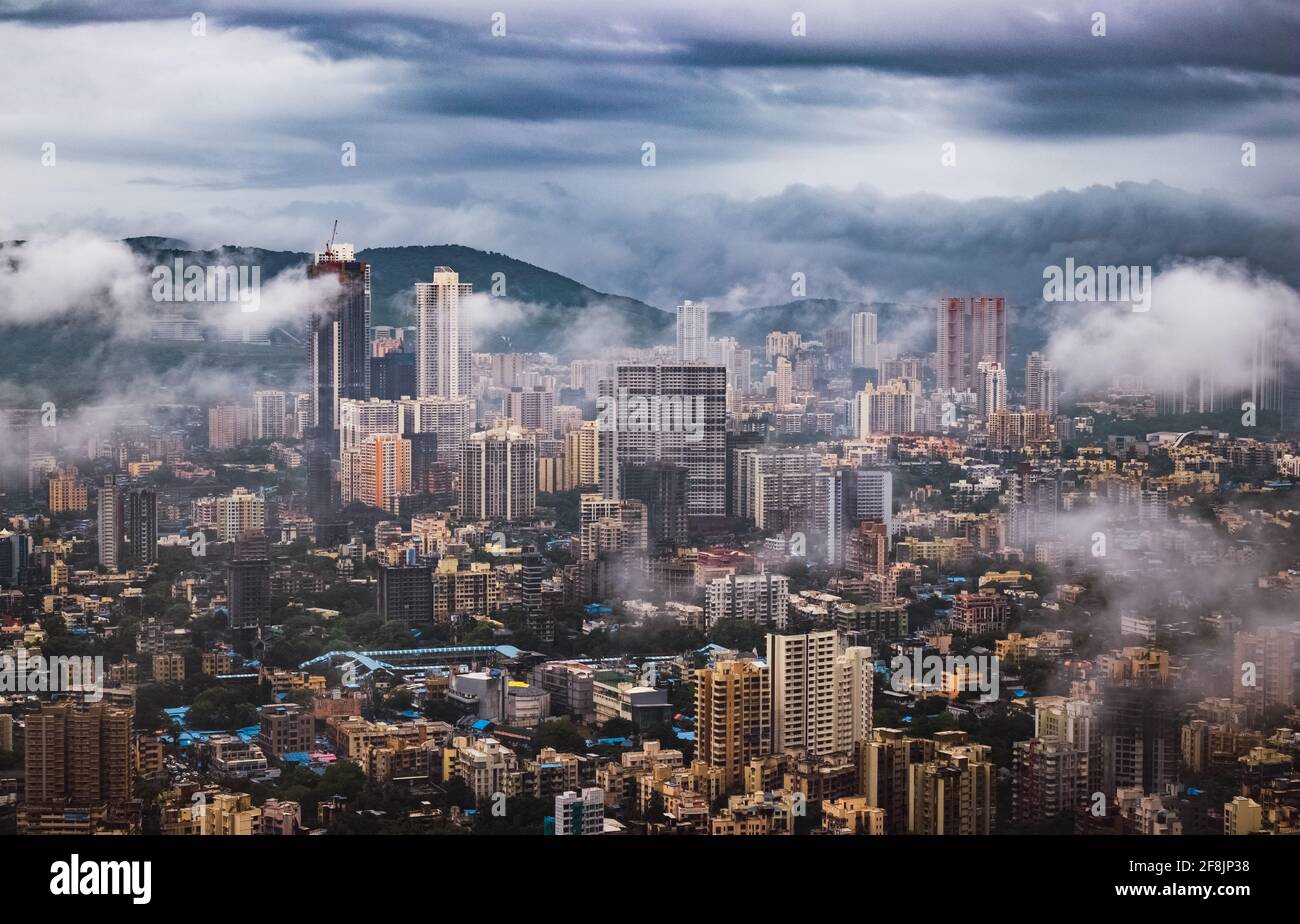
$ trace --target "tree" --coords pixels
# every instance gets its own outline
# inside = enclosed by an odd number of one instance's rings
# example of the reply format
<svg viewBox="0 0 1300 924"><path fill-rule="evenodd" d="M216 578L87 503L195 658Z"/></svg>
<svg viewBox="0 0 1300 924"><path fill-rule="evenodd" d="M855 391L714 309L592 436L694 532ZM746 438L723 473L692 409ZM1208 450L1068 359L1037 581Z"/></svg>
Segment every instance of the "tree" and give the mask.
<svg viewBox="0 0 1300 924"><path fill-rule="evenodd" d="M636 730L635 725L630 721L616 717L605 722L600 728L600 737L605 738L624 738L632 736Z"/></svg>
<svg viewBox="0 0 1300 924"><path fill-rule="evenodd" d="M246 692L236 688L215 687L204 691L195 699L188 715L188 721L191 727L202 729L231 730L256 724L258 720L256 707L246 699Z"/></svg>
<svg viewBox="0 0 1300 924"><path fill-rule="evenodd" d="M553 719L540 723L533 737L532 744L537 751L548 747L560 752L577 753L585 750L587 738L574 722L568 719Z"/></svg>

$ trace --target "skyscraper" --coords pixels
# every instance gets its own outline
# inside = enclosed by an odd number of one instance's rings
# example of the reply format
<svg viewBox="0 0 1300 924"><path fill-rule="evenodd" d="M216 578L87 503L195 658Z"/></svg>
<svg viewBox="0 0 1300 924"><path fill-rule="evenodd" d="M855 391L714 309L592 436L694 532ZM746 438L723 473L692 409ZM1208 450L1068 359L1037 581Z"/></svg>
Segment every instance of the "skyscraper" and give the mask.
<svg viewBox="0 0 1300 924"><path fill-rule="evenodd" d="M107 475L99 491L97 528L100 566L112 573L134 566L151 564L157 562L157 496L153 488L119 482L118 476Z"/></svg>
<svg viewBox="0 0 1300 924"><path fill-rule="evenodd" d="M381 565L377 587L377 612L384 621L398 621L406 623L427 622L433 619L433 590L432 569L427 565L404 564L396 566Z"/></svg>
<svg viewBox="0 0 1300 924"><path fill-rule="evenodd" d="M261 494L251 492L245 488L237 487L230 495L217 498L217 525L220 542L232 542L247 531L260 530L265 527L265 500Z"/></svg>
<svg viewBox="0 0 1300 924"><path fill-rule="evenodd" d="M464 447L474 428L474 401L468 396L453 398L443 398L434 396L402 400L398 402L402 410L402 434L436 434L437 461L455 472L460 469Z"/></svg>
<svg viewBox="0 0 1300 924"><path fill-rule="evenodd" d="M157 494L153 488L139 485L131 485L121 489L119 508L121 512L123 532L123 550L125 554L125 563L131 566L154 564L158 559L158 539Z"/></svg>
<svg viewBox="0 0 1300 924"><path fill-rule="evenodd" d="M1045 360L1040 352L1030 352L1026 365L1025 404L1028 410L1040 410L1053 417L1057 414L1059 386L1057 370L1054 364Z"/></svg>
<svg viewBox="0 0 1300 924"><path fill-rule="evenodd" d="M309 320L308 339L310 390L313 400L313 422L318 436L332 441L337 428L337 404L341 399L364 399L370 396L369 329L371 315L371 277L369 264L356 260L352 244L330 243L308 268L308 278L336 277L339 287Z"/></svg>
<svg viewBox="0 0 1300 924"><path fill-rule="evenodd" d="M461 474L461 511L463 516L483 520L511 520L531 516L535 507L536 493L536 445L532 436L517 428L510 427L474 433L464 445Z"/></svg>
<svg viewBox="0 0 1300 924"><path fill-rule="evenodd" d="M355 501L393 513L399 512L400 499L412 493L411 442L396 433L384 433L366 437L359 445L343 451L341 461L342 498L345 504Z"/></svg>
<svg viewBox="0 0 1300 924"><path fill-rule="evenodd" d="M784 356L777 356L774 360L775 394L775 403L778 408L784 408L793 403L794 391L794 378L793 367L789 359Z"/></svg>
<svg viewBox="0 0 1300 924"><path fill-rule="evenodd" d="M751 758L766 756L772 752L771 698L772 694L769 667L761 662L745 660L721 660L712 667L696 671L696 757L707 766L723 769L725 785L729 788L740 786L744 769Z"/></svg>
<svg viewBox="0 0 1300 924"><path fill-rule="evenodd" d="M1233 680L1233 702L1246 706L1247 721L1257 721L1276 711L1279 715L1293 706L1294 690L1293 668L1297 636L1286 627L1265 627L1251 632L1238 632L1234 637L1234 655L1231 673Z"/></svg>
<svg viewBox="0 0 1300 924"><path fill-rule="evenodd" d="M640 464L624 464L619 472L623 498L639 500L644 504L648 515L650 540L658 547L669 549L685 544L687 536L686 501L687 470L684 466L667 462L653 462Z"/></svg>
<svg viewBox="0 0 1300 924"><path fill-rule="evenodd" d="M610 490L601 489L608 496L622 496L617 487L619 465L664 461L687 467L686 503L688 516L723 516L725 508L725 431L726 371L723 367L694 364L668 365L619 365L613 383L613 394L603 395L602 434L611 433L614 438L608 442L611 464L600 474L611 482Z"/></svg>
<svg viewBox="0 0 1300 924"><path fill-rule="evenodd" d="M0 527L0 587L10 587L19 585L27 576L33 543L31 535L23 532L14 532Z"/></svg>
<svg viewBox="0 0 1300 924"><path fill-rule="evenodd" d="M472 390L471 334L468 323L462 312L461 300L472 294L472 284L460 282L458 274L449 267L439 266L434 269L432 283L416 283L417 339L416 389L418 397L435 396L447 398L469 397Z"/></svg>
<svg viewBox="0 0 1300 924"><path fill-rule="evenodd" d="M413 397L417 394L416 371L416 354L412 352L391 351L381 356L372 356L370 360L371 374L371 396L386 400L397 400L404 397Z"/></svg>
<svg viewBox="0 0 1300 924"><path fill-rule="evenodd" d="M835 629L801 634L767 635L767 662L771 673L773 749L778 752L800 748L815 756L854 751L858 742L868 737L871 729L873 693L873 663L870 648L845 645L842 636Z"/></svg>
<svg viewBox="0 0 1300 924"><path fill-rule="evenodd" d="M266 390L254 392L254 435L257 440L272 440L282 438L285 434L285 426L287 397L284 391Z"/></svg>
<svg viewBox="0 0 1300 924"><path fill-rule="evenodd" d="M877 323L877 315L869 312L858 312L851 316L850 352L852 365L859 368L877 369L879 365Z"/></svg>
<svg viewBox="0 0 1300 924"><path fill-rule="evenodd" d="M505 413L517 426L527 429L542 430L548 437L553 432L555 423L555 394L542 386L535 386L530 388L515 387L508 393L505 403Z"/></svg>
<svg viewBox="0 0 1300 924"><path fill-rule="evenodd" d="M677 359L681 362L708 362L708 307L705 303L686 300L677 307Z"/></svg>
<svg viewBox="0 0 1300 924"><path fill-rule="evenodd" d="M266 547L264 532L260 549L256 547L257 543L249 541L258 531L251 531L243 534L236 539L234 557L227 564L227 589L230 628L238 632L253 632L268 620L271 594L271 564L262 550Z"/></svg>
<svg viewBox="0 0 1300 924"><path fill-rule="evenodd" d="M916 411L919 394L919 384L914 380L896 380L880 386L875 386L870 383L857 395L850 409L853 435L859 439L875 434L916 433Z"/></svg>
<svg viewBox="0 0 1300 924"><path fill-rule="evenodd" d="M857 500L857 517L861 520L870 520L884 524L887 536L892 536L892 472L887 469L865 469L858 471L856 476Z"/></svg>
<svg viewBox="0 0 1300 924"><path fill-rule="evenodd" d="M985 422L992 415L1007 408L1007 387L1005 366L997 362L982 361L977 364L976 388L977 400L977 413Z"/></svg>
<svg viewBox="0 0 1300 924"><path fill-rule="evenodd" d="M342 453L357 447L369 437L387 434L401 434L403 430L403 417L402 408L398 403L374 398L365 401L346 400L339 402L339 448Z"/></svg>
<svg viewBox="0 0 1300 924"><path fill-rule="evenodd" d="M26 797L19 814L20 833L91 833L117 809L123 808L132 795L132 710L103 703L85 704L64 702L42 705L39 711L26 717Z"/></svg>
<svg viewBox="0 0 1300 924"><path fill-rule="evenodd" d="M937 386L940 390L955 389L960 391L974 388L978 363L987 360L1007 366L1007 317L1004 297L985 297L959 298L946 297L939 300L936 315Z"/></svg>
<svg viewBox="0 0 1300 924"><path fill-rule="evenodd" d="M971 330L970 351L967 369L974 369L980 362L988 360L1000 364L1004 370L1007 366L1007 318L1005 297L970 297Z"/></svg>

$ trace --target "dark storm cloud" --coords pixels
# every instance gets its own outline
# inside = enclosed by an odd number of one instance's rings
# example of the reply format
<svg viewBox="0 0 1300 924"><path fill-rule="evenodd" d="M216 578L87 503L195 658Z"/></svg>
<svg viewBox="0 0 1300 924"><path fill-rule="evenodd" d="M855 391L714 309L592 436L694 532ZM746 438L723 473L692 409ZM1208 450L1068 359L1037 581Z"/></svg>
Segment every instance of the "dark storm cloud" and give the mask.
<svg viewBox="0 0 1300 924"><path fill-rule="evenodd" d="M791 272L806 273L809 297L862 298L866 292L887 300L928 299L943 290L1004 292L1017 304L1040 303L1044 268L1073 257L1077 263L1170 266L1181 261L1218 257L1242 261L1254 270L1300 285L1294 256L1300 243L1296 222L1284 214L1265 214L1208 194L1195 195L1159 184L1124 183L1117 186L1055 191L1028 199L990 198L964 202L931 195L890 197L872 189L840 190L799 185L752 201L709 196L631 215L537 213L531 223L519 229L521 247L532 228L565 221L579 232L602 236L622 252L616 277L607 277L598 266L581 266L542 245L544 265L578 275L584 281L669 306L684 293L736 308L788 301Z"/></svg>
<svg viewBox="0 0 1300 924"><path fill-rule="evenodd" d="M341 216L359 247L450 240L514 256L665 307L690 294L733 307L787 300L791 272L807 273L810 295L903 297L942 288L991 288L1028 300L1041 288L1041 267L1066 255L1088 262L1163 263L1184 256L1239 258L1289 279L1296 241L1294 219L1268 200L1295 195L1300 6L1278 2L1235 4L1107 0L1107 36L1090 35L1092 3L1052 3L1037 12L1018 2L799 3L808 13L808 37L790 36L790 3L669 2L650 6L584 2L434 3L397 0L204 3L209 37L190 45L191 4L0 1L0 26L24 72L0 74L26 89L0 116L0 136L19 139L12 164L27 165L46 138L59 138L61 163L97 171L91 194L63 167L15 182L14 235L34 225L92 222L110 235L169 234L196 240L304 249ZM961 169L940 169L938 145L952 138L962 146ZM510 19L506 38L490 35L490 15L503 5ZM1242 169L1240 145L1260 141L1258 170ZM641 169L641 145L657 143L657 169ZM357 144L357 169L340 166L340 144ZM1151 178L1218 193L1181 192Z"/></svg>
<svg viewBox="0 0 1300 924"><path fill-rule="evenodd" d="M791 37L789 4L757 4L743 16L726 6L704 11L684 2L640 11L559 3L555 9L506 11L513 18L508 40L491 37L487 22L497 3L288 4L269 10L245 3L204 3L214 29L246 25L285 31L333 59L376 58L412 65L418 76L384 95L385 108L402 112L529 122L633 119L743 134L763 134L774 118L764 105L839 107L849 111L883 103L865 87L846 93L840 87L847 72L951 81L948 116L956 124L1043 136L1175 132L1248 118L1243 111L1262 106L1257 134L1296 117L1300 6L1286 2L1222 5L1182 0L1164 3L1109 2L1105 37L1091 35L1091 6L1078 3L1049 4L1044 15L1016 3L807 4L808 35ZM0 2L0 17L46 25L190 17L190 8L157 3L37 2ZM741 93L718 75L757 71L764 77ZM777 80L793 85L774 101L763 84Z"/></svg>

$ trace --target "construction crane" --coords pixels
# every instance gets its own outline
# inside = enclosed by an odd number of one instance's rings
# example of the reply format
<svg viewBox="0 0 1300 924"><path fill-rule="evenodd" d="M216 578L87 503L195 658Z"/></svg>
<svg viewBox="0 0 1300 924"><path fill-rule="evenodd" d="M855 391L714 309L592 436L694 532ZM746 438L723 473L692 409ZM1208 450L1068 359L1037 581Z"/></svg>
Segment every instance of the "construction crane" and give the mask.
<svg viewBox="0 0 1300 924"><path fill-rule="evenodd" d="M325 252L328 256L330 253L337 234L338 221L336 218L333 223L333 227L330 238L326 245Z"/></svg>

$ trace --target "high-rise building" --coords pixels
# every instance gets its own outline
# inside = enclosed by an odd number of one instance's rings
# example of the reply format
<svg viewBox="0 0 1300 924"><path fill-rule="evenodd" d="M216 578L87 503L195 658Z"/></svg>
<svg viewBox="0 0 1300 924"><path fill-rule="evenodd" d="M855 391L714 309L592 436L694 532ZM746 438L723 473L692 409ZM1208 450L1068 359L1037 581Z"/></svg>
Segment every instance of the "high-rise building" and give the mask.
<svg viewBox="0 0 1300 924"><path fill-rule="evenodd" d="M768 634L767 639L767 663L770 671L773 708L773 747L777 752L798 749L815 756L854 752L857 743L871 734L874 666L870 648L846 645L843 637L836 629L799 634Z"/></svg>
<svg viewBox="0 0 1300 924"><path fill-rule="evenodd" d="M1059 382L1056 365L1044 359L1041 353L1035 351L1029 354L1026 365L1025 404L1027 409L1041 411L1053 417L1058 413Z"/></svg>
<svg viewBox="0 0 1300 924"><path fill-rule="evenodd" d="M395 566L381 566L377 588L377 612L385 622L398 621L406 623L429 622L433 617L433 587L432 572L429 566L410 563Z"/></svg>
<svg viewBox="0 0 1300 924"><path fill-rule="evenodd" d="M794 376L792 363L787 357L780 355L774 358L775 405L779 408L789 407L794 401Z"/></svg>
<svg viewBox="0 0 1300 924"><path fill-rule="evenodd" d="M1005 368L1001 363L982 361L977 364L976 383L977 413L980 418L987 421L991 415L1007 409L1007 384Z"/></svg>
<svg viewBox="0 0 1300 924"><path fill-rule="evenodd" d="M513 520L531 516L535 508L536 492L536 444L533 436L517 428L509 427L474 433L464 446L461 470L461 511L463 516L481 520Z"/></svg>
<svg viewBox="0 0 1300 924"><path fill-rule="evenodd" d="M582 561L594 561L604 553L645 552L648 547L648 520L646 507L638 500L610 500L597 493L580 495L579 530Z"/></svg>
<svg viewBox="0 0 1300 924"><path fill-rule="evenodd" d="M1233 702L1246 706L1247 721L1259 721L1275 709L1280 714L1294 707L1294 667L1296 648L1296 634L1286 627L1266 627L1249 632L1238 632L1234 637L1232 670L1233 684Z"/></svg>
<svg viewBox="0 0 1300 924"><path fill-rule="evenodd" d="M549 568L547 558L539 552L535 550L521 555L521 582L520 600L525 613L532 617L540 616L544 611L542 585Z"/></svg>
<svg viewBox="0 0 1300 924"><path fill-rule="evenodd" d="M705 617L707 625L711 627L724 620L734 619L781 630L787 625L789 594L789 580L787 576L768 572L760 574L733 574L708 581L705 588Z"/></svg>
<svg viewBox="0 0 1300 924"><path fill-rule="evenodd" d="M216 524L220 542L231 542L245 532L265 529L265 502L261 494L253 493L245 488L236 487L230 495L218 498L216 502Z"/></svg>
<svg viewBox="0 0 1300 924"><path fill-rule="evenodd" d="M1047 412L1034 410L1020 411L1005 411L996 411L988 416L986 423L989 445L1000 448L1021 449L1033 444L1052 439L1054 435L1053 419Z"/></svg>
<svg viewBox="0 0 1300 924"><path fill-rule="evenodd" d="M20 833L93 833L97 824L125 806L132 796L132 710L103 703L85 704L62 702L42 705L39 711L27 716L25 752L26 796L19 813Z"/></svg>
<svg viewBox="0 0 1300 924"><path fill-rule="evenodd" d="M120 482L118 476L105 476L104 484L100 487L97 501L98 515L97 528L100 566L113 573L137 565L157 563L157 540L158 536L156 491L152 488Z"/></svg>
<svg viewBox="0 0 1300 924"><path fill-rule="evenodd" d="M601 474L610 484L602 484L602 493L615 497L622 496L617 485L619 466L662 461L684 466L687 470L686 500L688 517L721 517L725 510L725 474L726 371L723 367L694 364L670 365L618 365L610 394L601 395L607 409L615 410L614 421L601 421L603 433L613 434L608 443L612 462Z"/></svg>
<svg viewBox="0 0 1300 924"><path fill-rule="evenodd" d="M471 397L455 398L423 397L398 402L402 409L402 434L436 434L436 450L438 463L447 466L450 470L459 471L465 446L474 429L474 403Z"/></svg>
<svg viewBox="0 0 1300 924"><path fill-rule="evenodd" d="M817 476L821 470L821 454L815 451L796 448L756 447L737 450L734 454L736 469L733 506L735 515L752 521L759 528L778 532L807 531L813 528L815 511L814 500Z"/></svg>
<svg viewBox="0 0 1300 924"><path fill-rule="evenodd" d="M245 444L254 438L255 428L255 409L234 405L215 405L208 410L208 444L210 449L219 450L233 449Z"/></svg>
<svg viewBox="0 0 1300 924"><path fill-rule="evenodd" d="M399 512L400 499L412 494L412 446L410 441L395 433L366 436L358 446L342 451L340 476L343 503L358 502L394 513Z"/></svg>
<svg viewBox="0 0 1300 924"><path fill-rule="evenodd" d="M0 587L12 587L24 582L29 570L33 545L33 540L30 534L23 532L15 532L0 527Z"/></svg>
<svg viewBox="0 0 1300 924"><path fill-rule="evenodd" d="M364 400L370 395L370 363L371 275L369 263L355 260L353 244L329 243L324 252L316 254L313 264L308 267L308 278L335 278L339 286L329 292L326 302L313 313L308 326L308 348L310 393L312 397L312 422L316 436L332 442L338 426L338 401L345 399Z"/></svg>
<svg viewBox="0 0 1300 924"><path fill-rule="evenodd" d="M1012 761L1012 794L1011 817L1014 824L1033 827L1053 818L1070 815L1080 803L1092 794L1082 789L1081 767L1086 759L1084 754L1059 738L1051 737L1037 737L1013 744Z"/></svg>
<svg viewBox="0 0 1300 924"><path fill-rule="evenodd" d="M858 312L851 315L851 325L850 346L851 362L854 367L873 369L879 369L877 315L870 312Z"/></svg>
<svg viewBox="0 0 1300 924"><path fill-rule="evenodd" d="M855 438L862 439L872 435L883 434L914 433L917 429L917 403L919 399L919 382L915 380L895 380L880 386L869 384L857 395L851 408L851 430Z"/></svg>
<svg viewBox="0 0 1300 924"><path fill-rule="evenodd" d="M676 357L679 362L708 362L708 306L704 303L687 300L677 306L677 348Z"/></svg>
<svg viewBox="0 0 1300 924"><path fill-rule="evenodd" d="M121 508L116 476L107 475L98 492L97 505L97 523L98 559L100 567L110 572L116 572L124 565Z"/></svg>
<svg viewBox="0 0 1300 924"><path fill-rule="evenodd" d="M856 474L856 515L859 520L870 520L884 524L887 543L892 541L893 525L892 509L893 505L893 473L887 469L859 469Z"/></svg>
<svg viewBox="0 0 1300 924"><path fill-rule="evenodd" d="M814 520L810 554L837 569L844 566L850 536L859 518L857 513L858 497L857 470L838 468L832 471L821 470L815 475L813 504Z"/></svg>
<svg viewBox="0 0 1300 924"><path fill-rule="evenodd" d="M1088 796L1101 790L1103 784L1101 734L1098 705L1088 700L1049 696L1035 699L1035 738L1056 738L1080 753L1079 772L1079 791Z"/></svg>
<svg viewBox="0 0 1300 924"><path fill-rule="evenodd" d="M227 563L227 592L230 628L238 632L254 632L270 620L271 577L270 544L264 529L247 530L235 537L233 557Z"/></svg>
<svg viewBox="0 0 1300 924"><path fill-rule="evenodd" d="M722 769L725 784L728 788L740 786L745 768L752 758L768 756L772 750L770 669L764 663L748 660L719 660L710 668L696 670L696 757L707 766Z"/></svg>
<svg viewBox="0 0 1300 924"><path fill-rule="evenodd" d="M76 467L68 466L55 471L49 480L48 500L51 513L74 512L85 512L88 508L89 495L85 483L81 481Z"/></svg>
<svg viewBox="0 0 1300 924"><path fill-rule="evenodd" d="M1109 797L1119 788L1140 787L1142 792L1158 793L1177 782L1181 758L1177 707L1171 689L1153 679L1135 679L1108 683L1104 688L1100 716L1102 759L1102 790Z"/></svg>
<svg viewBox="0 0 1300 924"><path fill-rule="evenodd" d="M954 389L961 391L975 388L975 374L979 363L987 360L1007 366L1007 319L1005 299L1001 297L956 298L946 297L939 300L936 315L937 355L937 385L940 390Z"/></svg>
<svg viewBox="0 0 1300 924"><path fill-rule="evenodd" d="M254 434L256 440L275 440L286 436L287 395L284 391L263 390L254 392Z"/></svg>
<svg viewBox="0 0 1300 924"><path fill-rule="evenodd" d="M416 365L417 355L413 352L391 351L379 356L372 356L370 360L371 377L370 392L371 396L385 400L396 401L404 397L414 397L417 393Z"/></svg>
<svg viewBox="0 0 1300 924"><path fill-rule="evenodd" d="M399 403L372 398L367 400L341 400L338 405L339 419L339 448L341 453L357 448L369 437L388 434L403 434L403 408Z"/></svg>
<svg viewBox="0 0 1300 924"><path fill-rule="evenodd" d="M152 487L131 485L120 488L120 506L123 534L123 549L127 565L134 566L154 564L158 562L158 530L157 493Z"/></svg>
<svg viewBox="0 0 1300 924"><path fill-rule="evenodd" d="M506 395L505 408L506 414L516 426L526 429L543 431L548 437L553 433L555 426L555 394L542 386L534 386L530 388L515 387Z"/></svg>
<svg viewBox="0 0 1300 924"><path fill-rule="evenodd" d="M468 319L463 315L461 301L472 294L472 284L460 282L458 274L449 267L439 266L434 269L432 283L416 283L417 339L417 396L424 397L462 398L471 396L473 377L471 350L471 334Z"/></svg>
<svg viewBox="0 0 1300 924"><path fill-rule="evenodd" d="M1005 369L1008 364L1007 315L1004 297L985 297L970 297L971 330L970 355L967 368L974 369L981 361L989 361L999 364Z"/></svg>
<svg viewBox="0 0 1300 924"><path fill-rule="evenodd" d="M970 744L965 732L939 732L934 737L937 745L934 760L909 765L908 806L908 832L912 834L935 835L979 835L992 833L994 817L994 775L989 746Z"/></svg>
<svg viewBox="0 0 1300 924"><path fill-rule="evenodd" d="M562 450L563 490L571 490L578 487L597 486L601 484L600 461L600 443L602 438L609 439L601 430L597 421L586 421L579 427L566 433Z"/></svg>
<svg viewBox="0 0 1300 924"><path fill-rule="evenodd" d="M774 331L768 334L766 338L766 357L770 364L778 356L793 357L801 347L802 339L800 334L795 331L782 332Z"/></svg>
<svg viewBox="0 0 1300 924"><path fill-rule="evenodd" d="M887 831L891 834L905 834L908 829L909 786L912 766L931 762L936 758L937 746L935 740L909 737L902 729L874 728L868 738L858 742L856 750L859 773L859 788L871 806L885 810Z"/></svg>
<svg viewBox="0 0 1300 924"><path fill-rule="evenodd" d="M684 466L668 462L652 462L640 464L625 464L621 467L620 480L623 497L640 501L646 508L649 524L649 538L659 548L672 549L685 544L687 537L687 517L686 494L687 470Z"/></svg>
<svg viewBox="0 0 1300 924"><path fill-rule="evenodd" d="M1061 473L1022 462L1017 468L1007 493L1008 507L1007 517L1011 544L1027 551L1040 540L1056 538L1058 534L1057 523L1061 484Z"/></svg>

